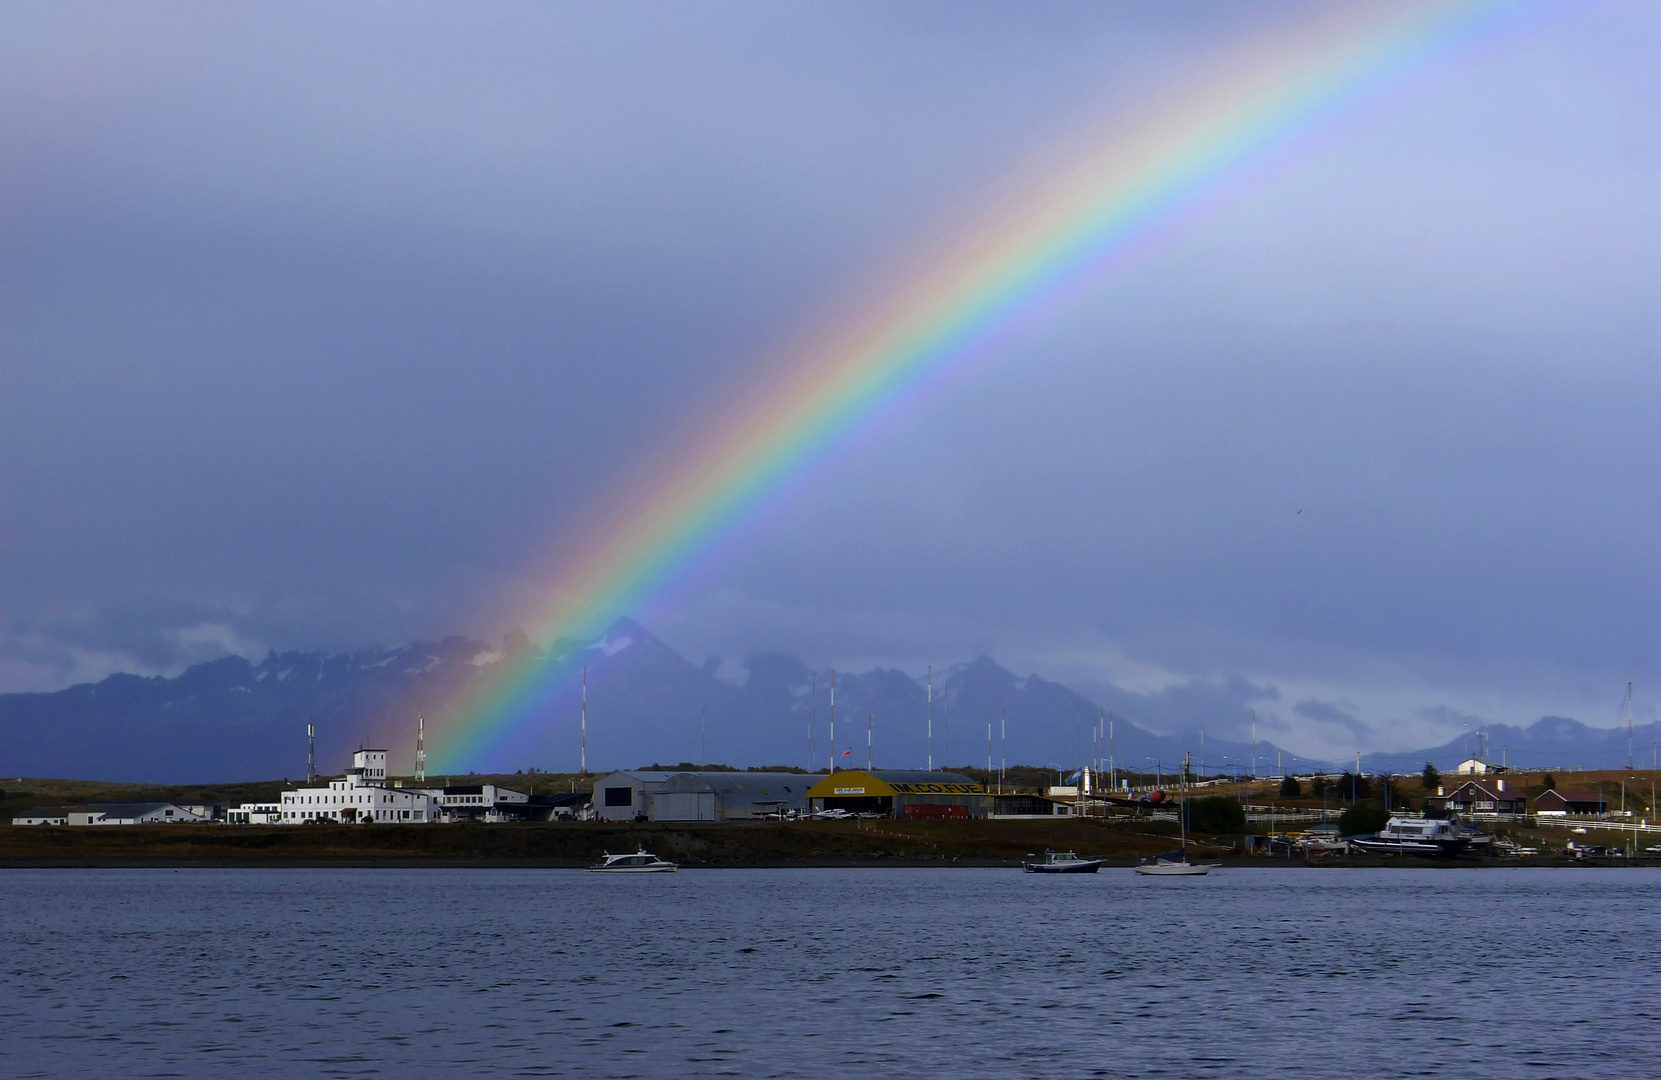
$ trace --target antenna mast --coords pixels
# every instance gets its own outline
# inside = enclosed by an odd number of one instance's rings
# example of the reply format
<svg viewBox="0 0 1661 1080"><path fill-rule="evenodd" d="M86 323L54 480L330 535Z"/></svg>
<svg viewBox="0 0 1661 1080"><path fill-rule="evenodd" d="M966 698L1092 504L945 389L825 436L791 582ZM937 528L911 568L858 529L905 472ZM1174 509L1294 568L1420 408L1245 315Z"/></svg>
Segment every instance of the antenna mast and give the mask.
<svg viewBox="0 0 1661 1080"><path fill-rule="evenodd" d="M418 732L416 745L415 766L415 778L417 782L424 782L425 778L426 758L426 752L424 742L424 718L418 715Z"/></svg>
<svg viewBox="0 0 1661 1080"><path fill-rule="evenodd" d="M1257 776L1256 770L1257 760L1257 743L1255 731L1255 725L1256 721L1255 710L1252 710L1251 731L1251 763L1250 772L1251 778L1255 780Z"/></svg>
<svg viewBox="0 0 1661 1080"><path fill-rule="evenodd" d="M1629 757L1627 769L1630 773L1634 768L1633 749L1633 717L1632 712L1633 684L1630 679L1628 682L1625 709L1629 732Z"/></svg>
<svg viewBox="0 0 1661 1080"><path fill-rule="evenodd" d="M829 725L830 773L834 773L836 769L836 762L834 738L835 698L835 670L830 669L830 702Z"/></svg>
<svg viewBox="0 0 1661 1080"><path fill-rule="evenodd" d="M926 752L927 770L932 772L932 665L929 665L927 683L927 714L926 737L927 748Z"/></svg>
<svg viewBox="0 0 1661 1080"><path fill-rule="evenodd" d="M580 720L581 741L580 760L581 776L586 779L586 664L582 669L582 686Z"/></svg>
<svg viewBox="0 0 1661 1080"><path fill-rule="evenodd" d="M814 767L816 756L816 715L817 693L817 673L815 670L812 674L812 688L808 721L808 749L809 771Z"/></svg>
<svg viewBox="0 0 1661 1080"><path fill-rule="evenodd" d="M868 750L868 771L873 770L872 730L874 719L874 712L868 712L867 750Z"/></svg>
<svg viewBox="0 0 1661 1080"><path fill-rule="evenodd" d="M308 751L307 772L308 783L314 783L316 779L315 752L315 746L314 742L315 730L314 725L307 724Z"/></svg>
<svg viewBox="0 0 1661 1080"><path fill-rule="evenodd" d="M943 681L942 691L943 709L942 734L942 761L949 760L948 756L950 751L949 706L949 682Z"/></svg>

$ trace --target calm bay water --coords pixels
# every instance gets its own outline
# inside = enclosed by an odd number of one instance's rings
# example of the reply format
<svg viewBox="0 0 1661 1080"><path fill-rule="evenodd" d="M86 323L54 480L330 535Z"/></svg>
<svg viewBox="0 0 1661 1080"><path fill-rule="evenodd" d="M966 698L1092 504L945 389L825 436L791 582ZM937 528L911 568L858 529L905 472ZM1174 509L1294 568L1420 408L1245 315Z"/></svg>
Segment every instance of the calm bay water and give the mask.
<svg viewBox="0 0 1661 1080"><path fill-rule="evenodd" d="M1123 870L1060 879L989 870L705 871L635 878L524 870L117 870L0 872L0 1074L13 1077L405 1076L780 1077L904 1070L943 1076L1280 1076L1310 1068L1329 1076L1625 1076L1661 1073L1660 872L1641 870L1227 870L1208 879L1144 881Z"/></svg>

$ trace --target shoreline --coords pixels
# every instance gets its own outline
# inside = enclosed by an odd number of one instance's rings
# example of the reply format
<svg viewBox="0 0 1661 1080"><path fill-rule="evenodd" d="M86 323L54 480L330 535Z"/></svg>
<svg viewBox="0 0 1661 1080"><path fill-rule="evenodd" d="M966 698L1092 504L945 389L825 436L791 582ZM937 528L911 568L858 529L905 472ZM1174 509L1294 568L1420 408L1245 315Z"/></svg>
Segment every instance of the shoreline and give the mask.
<svg viewBox="0 0 1661 1080"><path fill-rule="evenodd" d="M581 869L600 861L604 854L645 848L683 868L1017 868L1047 849L1077 852L1084 857L1107 860L1103 868L1128 868L1145 858L1170 852L1178 840L1150 823L1107 823L1092 819L1063 818L1055 820L989 821L984 820L815 822L630 823L266 826L182 825L88 827L48 826L0 826L0 869L370 868ZM1437 860L1348 855L1307 859L1243 855L1228 837L1190 839L1190 857L1230 868L1510 868L1580 866L1657 866L1661 860L1646 858L1579 861L1555 856L1528 860L1490 858Z"/></svg>

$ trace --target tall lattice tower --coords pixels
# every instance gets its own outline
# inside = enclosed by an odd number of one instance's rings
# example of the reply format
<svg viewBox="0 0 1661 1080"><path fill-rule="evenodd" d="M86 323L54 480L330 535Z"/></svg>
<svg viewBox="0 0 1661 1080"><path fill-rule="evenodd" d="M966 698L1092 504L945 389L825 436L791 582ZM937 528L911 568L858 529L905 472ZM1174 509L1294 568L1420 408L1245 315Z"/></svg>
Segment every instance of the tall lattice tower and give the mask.
<svg viewBox="0 0 1661 1080"><path fill-rule="evenodd" d="M416 743L415 762L415 781L424 783L425 777L426 753L424 742L424 719L418 715L418 731Z"/></svg>

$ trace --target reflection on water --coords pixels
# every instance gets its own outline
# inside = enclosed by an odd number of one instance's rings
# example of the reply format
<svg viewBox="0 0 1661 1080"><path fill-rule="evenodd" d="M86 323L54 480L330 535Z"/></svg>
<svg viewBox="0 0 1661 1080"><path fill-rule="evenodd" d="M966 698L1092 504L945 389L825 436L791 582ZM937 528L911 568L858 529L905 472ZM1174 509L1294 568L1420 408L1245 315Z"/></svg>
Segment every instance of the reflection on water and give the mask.
<svg viewBox="0 0 1661 1080"><path fill-rule="evenodd" d="M0 1074L16 1077L376 1076L793 1077L877 1069L943 1076L1282 1076L1314 1067L1322 1076L1470 1076L1473 1065L1508 1079L1582 1072L1635 1077L1653 1072L1661 983L1655 967L1661 873L1639 870L1225 870L1208 879L1137 880L1128 869L1075 877L1040 877L1007 870L719 871L609 878L569 871L361 870L11 871L0 873Z"/></svg>

